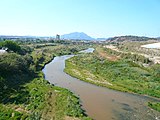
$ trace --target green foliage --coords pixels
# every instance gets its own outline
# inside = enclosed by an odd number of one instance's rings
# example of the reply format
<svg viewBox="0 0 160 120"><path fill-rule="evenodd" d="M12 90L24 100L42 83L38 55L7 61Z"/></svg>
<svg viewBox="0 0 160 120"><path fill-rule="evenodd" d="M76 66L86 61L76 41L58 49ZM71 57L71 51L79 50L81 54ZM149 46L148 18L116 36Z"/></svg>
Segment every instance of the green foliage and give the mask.
<svg viewBox="0 0 160 120"><path fill-rule="evenodd" d="M137 63L144 63L148 64L152 62L148 59L150 58L147 58L141 55L129 53L124 53L115 51L110 49L104 48L103 47L103 51L108 53L110 55L114 55L122 57L120 58L131 60Z"/></svg>
<svg viewBox="0 0 160 120"><path fill-rule="evenodd" d="M8 51L12 51L18 53L22 52L21 51L21 47L15 42L10 40L6 40L6 41L0 43L0 46L1 48L4 47L8 49Z"/></svg>
<svg viewBox="0 0 160 120"><path fill-rule="evenodd" d="M67 73L72 74L72 75L88 82L103 86L106 86L113 89L117 89L123 91L133 92L141 94L146 94L151 96L160 97L160 92L159 73L159 69L153 69L152 67L148 68L143 67L129 60L123 59L116 61L112 61L101 59L96 55L94 54L88 54L86 55L76 56L66 61L66 67L65 71L67 71ZM112 84L113 85L104 84L105 82L107 83L108 82ZM74 70L78 72L80 74L76 74L76 72L71 71ZM93 80L89 80L85 78L90 78ZM88 74L84 74L87 72L88 70Z"/></svg>
<svg viewBox="0 0 160 120"><path fill-rule="evenodd" d="M21 46L21 52L19 52L23 55L26 55L27 53L30 54L33 50L34 49L28 46Z"/></svg>
<svg viewBox="0 0 160 120"><path fill-rule="evenodd" d="M65 116L77 117L81 119L89 120L91 119L84 115L84 111L80 108L79 99L73 95L74 94L62 88L56 87L50 84L44 79L44 75L41 71L45 64L46 64L53 59L54 55L67 54L76 53L77 50L84 49L84 46L80 47L76 45L74 46L61 46L48 46L41 48L36 49L30 54L31 50L26 50L24 55L20 55L16 53L7 53L0 55L0 112L0 119L22 120L27 119L31 120L48 119L54 119L59 120L64 119ZM28 47L24 49L29 49Z"/></svg>
<svg viewBox="0 0 160 120"><path fill-rule="evenodd" d="M89 54L85 55L79 55L69 59L66 61L66 65L65 72L66 72L71 75L87 82L89 82L97 85L100 86L108 87L109 88L126 92L129 92L143 94L160 98L160 65L157 64L149 67L148 68L141 66L135 62L132 61L128 59L121 59L117 61L110 61L105 59L101 59L97 54ZM155 104L149 103L149 106L158 111L160 111L160 104L158 103Z"/></svg>
<svg viewBox="0 0 160 120"><path fill-rule="evenodd" d="M21 120L19 119L24 120L27 118L27 115L16 111L10 108L8 108L0 104L0 120Z"/></svg>
<svg viewBox="0 0 160 120"><path fill-rule="evenodd" d="M22 56L15 53L11 53L7 54L4 54L0 56L0 76L6 76L16 74L21 74L25 72L28 72L29 70L30 63L32 60L32 59L26 56Z"/></svg>
<svg viewBox="0 0 160 120"><path fill-rule="evenodd" d="M148 102L148 106L149 106L154 109L160 112L160 103L156 103Z"/></svg>
<svg viewBox="0 0 160 120"><path fill-rule="evenodd" d="M79 99L73 95L74 94L65 89L63 89L56 87L55 90L59 92L57 93L61 93L58 96L56 103L56 109L54 110L59 111L59 114L58 116L57 114L57 116L59 120L60 118L62 116L67 116L77 117L79 118L86 119L90 120L90 118L89 118L84 115L84 111L81 108L79 101ZM56 115L57 113L56 111ZM59 115L62 115L60 116Z"/></svg>
<svg viewBox="0 0 160 120"><path fill-rule="evenodd" d="M160 82L160 64L156 64L152 66L151 65L153 77L153 81L155 81Z"/></svg>

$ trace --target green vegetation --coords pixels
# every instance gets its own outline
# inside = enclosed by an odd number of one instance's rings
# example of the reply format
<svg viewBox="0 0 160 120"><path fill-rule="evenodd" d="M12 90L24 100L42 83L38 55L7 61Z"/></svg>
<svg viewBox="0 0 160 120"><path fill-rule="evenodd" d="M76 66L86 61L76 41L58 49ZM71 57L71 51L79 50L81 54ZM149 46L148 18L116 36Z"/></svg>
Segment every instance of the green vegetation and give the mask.
<svg viewBox="0 0 160 120"><path fill-rule="evenodd" d="M22 44L18 45L22 49L26 49L22 52L25 54L19 54L19 51L13 51L13 49L4 54L0 55L0 109L0 120L7 120L5 119L12 120L23 120L27 119L28 120L51 119L60 120L65 119L65 117L77 118L87 120L91 119L85 116L83 109L82 111L79 100L74 94L65 89L54 86L47 82L44 78L42 71L41 71L45 64L52 60L54 56L58 55L67 54L72 54L87 47L88 46L74 45L70 45L58 44L54 46L47 45L43 44L42 47L38 47Z"/></svg>
<svg viewBox="0 0 160 120"><path fill-rule="evenodd" d="M142 55L137 54L129 52L120 52L112 50L108 48L97 48L97 53L103 52L108 54L106 55L113 56L117 57L118 56L124 59L128 59L134 62L139 63L141 63L138 65L145 64L152 64L152 61L149 60L149 58L147 58Z"/></svg>
<svg viewBox="0 0 160 120"><path fill-rule="evenodd" d="M155 38L151 38L145 37L135 36L130 35L126 36L121 36L110 38L109 40L113 42L117 42L118 40L118 42L129 41L139 41L137 42L145 41L154 40L158 40Z"/></svg>
<svg viewBox="0 0 160 120"><path fill-rule="evenodd" d="M2 76L6 76L10 74L11 75L17 74L17 72L21 74L22 73L29 72L29 67L32 61L32 60L31 56L22 56L15 53L8 53L10 54L5 54L1 55L0 60L0 75Z"/></svg>
<svg viewBox="0 0 160 120"><path fill-rule="evenodd" d="M148 106L149 106L154 109L160 112L160 103L154 103L148 102Z"/></svg>
<svg viewBox="0 0 160 120"><path fill-rule="evenodd" d="M21 51L21 48L16 42L8 40L1 42L0 43L0 48L4 48L3 47L8 49L8 51L12 51L18 53L22 52Z"/></svg>
<svg viewBox="0 0 160 120"><path fill-rule="evenodd" d="M144 41L146 42L142 41L144 42L140 41L142 42L137 41L139 42L136 41L132 42L134 41L130 42L124 42L120 43L117 45L118 49L122 50L123 51L128 52L139 53L148 55L153 56L160 56L160 50L158 49L150 49L142 47L141 46L141 45L152 44L150 43L155 43L158 41L152 40L150 41Z"/></svg>
<svg viewBox="0 0 160 120"><path fill-rule="evenodd" d="M1 107L0 112L0 117L1 115L0 119L3 120L12 120L10 119L14 120L18 120L20 119L24 120L27 116L26 116L19 112L15 111L12 109L7 108L6 106L0 105L0 109Z"/></svg>
<svg viewBox="0 0 160 120"><path fill-rule="evenodd" d="M143 65L139 63L145 63L145 59L136 59L136 57L131 58L131 54L124 54L116 52L112 53L111 54L111 50L105 48L103 49L97 48L95 52L92 54L87 54L76 56L66 61L66 65L65 72L66 72L71 75L80 79L97 85L102 86L121 91L134 93L143 94L155 97L160 98L160 65L158 64L152 65L148 67L143 67ZM158 104L157 107L159 107ZM155 106L157 105L152 105Z"/></svg>

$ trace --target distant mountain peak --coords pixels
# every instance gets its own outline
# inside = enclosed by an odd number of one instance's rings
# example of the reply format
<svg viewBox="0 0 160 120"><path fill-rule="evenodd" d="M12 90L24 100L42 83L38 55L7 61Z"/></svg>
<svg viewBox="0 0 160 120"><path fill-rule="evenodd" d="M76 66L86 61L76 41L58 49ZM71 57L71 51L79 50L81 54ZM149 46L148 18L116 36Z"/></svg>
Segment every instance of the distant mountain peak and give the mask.
<svg viewBox="0 0 160 120"><path fill-rule="evenodd" d="M61 38L64 39L72 39L85 40L93 40L95 39L91 37L86 34L87 33L81 32L72 32L72 33L61 35Z"/></svg>

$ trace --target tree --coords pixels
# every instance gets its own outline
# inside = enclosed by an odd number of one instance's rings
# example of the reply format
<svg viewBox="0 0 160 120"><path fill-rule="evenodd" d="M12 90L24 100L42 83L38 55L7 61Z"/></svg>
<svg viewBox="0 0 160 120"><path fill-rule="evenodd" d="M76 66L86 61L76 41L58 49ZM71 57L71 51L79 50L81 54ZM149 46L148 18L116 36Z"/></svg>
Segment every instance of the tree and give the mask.
<svg viewBox="0 0 160 120"><path fill-rule="evenodd" d="M28 56L22 56L15 53L11 53L9 54L5 54L1 55L0 60L0 76L11 75L15 74L19 74L29 72L29 68L32 61L32 58Z"/></svg>
<svg viewBox="0 0 160 120"><path fill-rule="evenodd" d="M12 51L18 53L22 52L21 51L21 47L15 42L10 40L5 40L7 41L4 41L0 43L0 47L4 47L8 49L8 51Z"/></svg>

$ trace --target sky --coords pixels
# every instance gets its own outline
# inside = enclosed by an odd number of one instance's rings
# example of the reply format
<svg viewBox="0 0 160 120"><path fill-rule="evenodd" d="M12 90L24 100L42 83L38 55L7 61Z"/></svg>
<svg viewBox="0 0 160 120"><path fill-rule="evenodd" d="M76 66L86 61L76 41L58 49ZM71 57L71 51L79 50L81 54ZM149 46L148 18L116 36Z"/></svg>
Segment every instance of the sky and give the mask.
<svg viewBox="0 0 160 120"><path fill-rule="evenodd" d="M160 0L0 0L0 35L22 35L45 36L54 36L59 33L60 35L69 33L74 32L83 32L95 38L108 37L127 35L132 35L154 37L160 37Z"/></svg>

